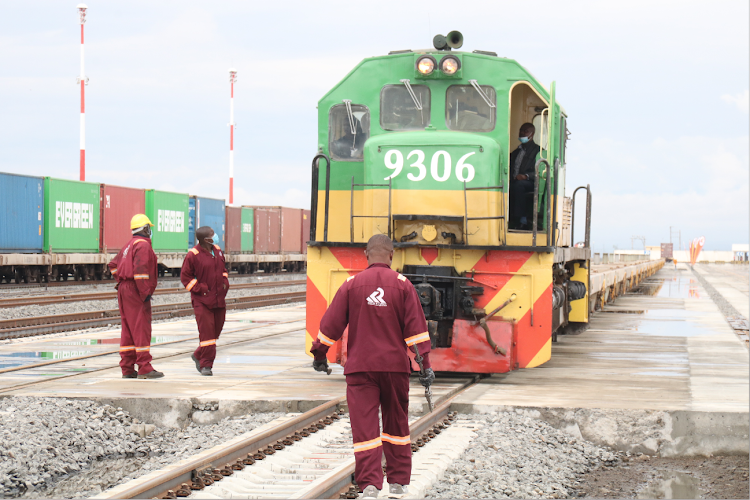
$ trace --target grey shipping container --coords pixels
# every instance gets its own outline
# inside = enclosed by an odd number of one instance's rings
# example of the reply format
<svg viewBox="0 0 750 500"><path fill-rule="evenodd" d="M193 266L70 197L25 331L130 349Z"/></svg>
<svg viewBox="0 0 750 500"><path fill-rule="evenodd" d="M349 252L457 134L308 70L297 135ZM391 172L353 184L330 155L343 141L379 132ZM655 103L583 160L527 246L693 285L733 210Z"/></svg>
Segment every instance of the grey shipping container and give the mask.
<svg viewBox="0 0 750 500"><path fill-rule="evenodd" d="M42 253L44 229L43 207L44 199L44 178L2 173L0 173L0 224L0 253Z"/></svg>

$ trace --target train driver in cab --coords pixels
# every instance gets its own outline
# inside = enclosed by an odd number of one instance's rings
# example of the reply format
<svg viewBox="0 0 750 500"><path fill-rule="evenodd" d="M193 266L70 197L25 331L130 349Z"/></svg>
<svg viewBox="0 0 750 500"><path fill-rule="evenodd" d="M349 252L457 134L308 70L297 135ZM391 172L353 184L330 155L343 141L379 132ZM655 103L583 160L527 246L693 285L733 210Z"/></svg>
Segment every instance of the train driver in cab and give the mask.
<svg viewBox="0 0 750 500"><path fill-rule="evenodd" d="M363 129L363 123L353 115L350 121L345 113L339 113L338 119L339 125L336 138L331 142L331 154L334 159L343 160L363 160L363 155L364 144L367 139L367 135Z"/></svg>
<svg viewBox="0 0 750 500"><path fill-rule="evenodd" d="M519 129L519 146L510 154L510 185L509 189L510 221L510 229L531 230L533 216L527 208L527 194L534 192L535 164L541 147L534 142L535 126L530 123L524 123Z"/></svg>

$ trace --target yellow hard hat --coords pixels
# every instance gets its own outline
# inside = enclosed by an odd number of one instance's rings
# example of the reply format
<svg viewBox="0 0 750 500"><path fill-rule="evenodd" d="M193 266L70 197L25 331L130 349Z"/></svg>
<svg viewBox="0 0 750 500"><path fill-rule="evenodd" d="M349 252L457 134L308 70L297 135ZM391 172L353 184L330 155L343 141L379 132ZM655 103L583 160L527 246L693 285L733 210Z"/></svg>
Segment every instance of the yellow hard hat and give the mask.
<svg viewBox="0 0 750 500"><path fill-rule="evenodd" d="M146 225L153 226L153 225L149 219L145 214L137 214L132 217L131 222L131 230L140 228L146 226Z"/></svg>

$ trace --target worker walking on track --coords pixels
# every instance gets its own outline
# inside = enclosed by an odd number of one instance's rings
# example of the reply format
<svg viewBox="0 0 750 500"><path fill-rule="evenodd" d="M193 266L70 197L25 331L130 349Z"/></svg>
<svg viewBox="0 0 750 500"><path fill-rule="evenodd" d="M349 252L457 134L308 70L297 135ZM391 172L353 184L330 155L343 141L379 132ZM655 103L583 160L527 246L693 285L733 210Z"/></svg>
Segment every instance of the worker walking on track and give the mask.
<svg viewBox="0 0 750 500"><path fill-rule="evenodd" d="M408 420L408 399L411 364L407 354L407 346L416 346L423 356L424 374L419 378L423 386L430 387L435 377L429 361L430 341L425 318L417 292L411 282L404 276L390 269L393 256L393 245L387 235L379 234L370 238L365 251L368 262L367 269L349 278L339 289L321 321L318 335L310 350L314 357L313 368L318 371L328 371L326 352L340 338L348 324L348 356L344 372L347 384L347 399L352 429L356 467L355 478L358 485L364 492L364 498L376 498L382 488L383 478L381 459L383 452L386 458L386 472L391 498L406 495L411 473L411 445ZM378 411L381 407L383 428L381 433Z"/></svg>
<svg viewBox="0 0 750 500"><path fill-rule="evenodd" d="M228 292L229 286L228 274L225 265L225 259L220 247L213 242L214 232L211 227L202 227L197 229L195 234L197 243L188 253L184 261L181 272L181 282L191 294L191 299L199 332L199 346L191 356L199 373L204 376L213 376L212 369L216 353L216 342L220 335L225 321L226 309L225 298Z"/></svg>
<svg viewBox="0 0 750 500"><path fill-rule="evenodd" d="M157 260L151 244L151 228L153 224L145 214L137 214L131 218L131 229L133 237L107 266L117 281L118 301L122 327L120 344L121 366L123 378L153 379L164 377L163 373L155 370L151 364L150 344L151 340L151 298L157 285ZM138 371L133 367L138 364Z"/></svg>

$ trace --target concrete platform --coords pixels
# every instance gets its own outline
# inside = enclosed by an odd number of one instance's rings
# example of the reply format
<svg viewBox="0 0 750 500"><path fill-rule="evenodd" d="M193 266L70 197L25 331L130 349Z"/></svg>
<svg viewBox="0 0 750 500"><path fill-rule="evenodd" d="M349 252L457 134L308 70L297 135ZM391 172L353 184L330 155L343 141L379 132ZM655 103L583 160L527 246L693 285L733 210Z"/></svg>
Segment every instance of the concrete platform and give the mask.
<svg viewBox="0 0 750 500"><path fill-rule="evenodd" d="M649 279L636 292L619 297L615 303L592 315L589 329L578 335L559 336L553 347L551 360L538 368L491 376L457 398L456 406L464 411L493 411L512 408L525 409L562 427L575 427L575 431L596 442L613 445L629 433L623 427L636 427L650 421L664 432L653 435L641 428L644 434L630 437L644 442L654 439L641 450L665 454L700 454L708 448L712 452L747 452L749 392L749 352L729 326L718 308L683 264L676 270L668 266ZM695 438L702 443L686 444L688 439Z"/></svg>
<svg viewBox="0 0 750 500"><path fill-rule="evenodd" d="M725 299L747 319L750 319L750 299L749 286L750 268L746 265L720 264L697 264L692 268L709 282Z"/></svg>
<svg viewBox="0 0 750 500"><path fill-rule="evenodd" d="M333 374L329 376L312 370L310 357L304 353L304 305L256 311L230 313L223 333L220 339L212 377L201 377L189 356L197 346L197 330L194 319L154 324L152 345L153 367L165 373L164 379L152 380L122 379L119 367L119 329L4 345L0 346L0 369L26 366L23 370L0 373L0 396L19 395L97 399L124 408L143 420L164 425L182 427L191 419L199 423L210 423L231 415L253 411L305 411L323 402L345 395L345 380L342 367L332 364ZM448 378L435 383L433 391L437 401L453 392L465 382L467 378ZM410 410L421 413L424 405L423 389L416 379L412 380ZM192 405L203 402L219 403L219 411L196 411ZM111 352L102 356L44 365L47 361L95 354Z"/></svg>

